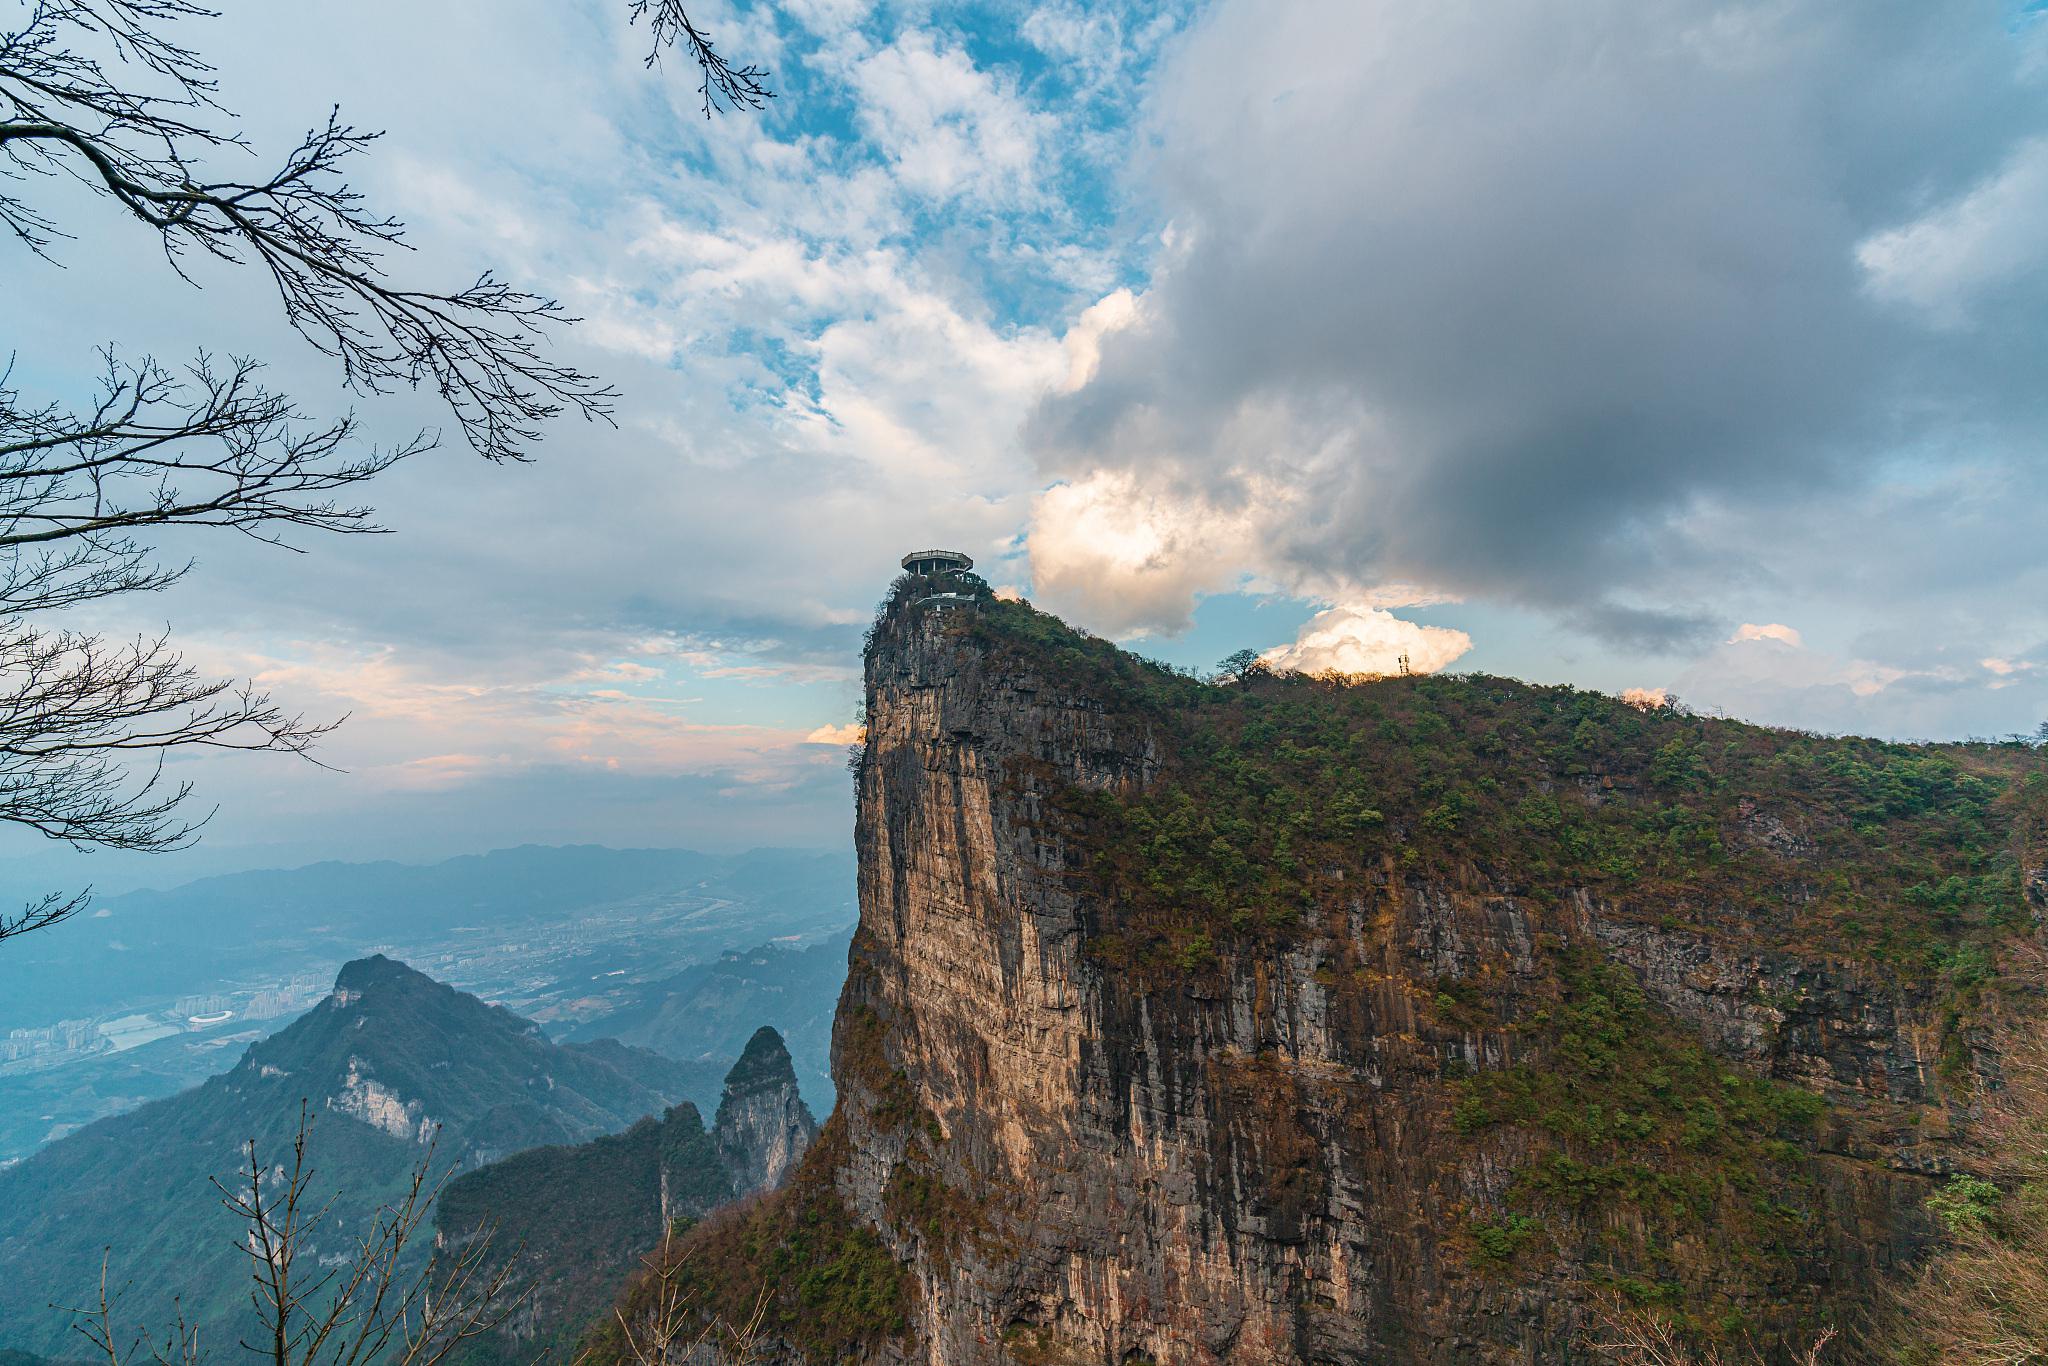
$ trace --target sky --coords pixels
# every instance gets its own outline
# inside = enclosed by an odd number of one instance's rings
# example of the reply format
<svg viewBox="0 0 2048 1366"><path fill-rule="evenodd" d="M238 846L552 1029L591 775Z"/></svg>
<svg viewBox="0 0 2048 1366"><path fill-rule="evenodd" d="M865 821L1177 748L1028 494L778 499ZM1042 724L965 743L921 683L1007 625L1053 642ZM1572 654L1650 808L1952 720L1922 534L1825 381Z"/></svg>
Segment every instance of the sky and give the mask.
<svg viewBox="0 0 2048 1366"><path fill-rule="evenodd" d="M725 52L773 71L770 108L703 118L687 63L650 71L623 0L374 0L289 6L230 0L221 18L184 25L252 135L252 171L334 106L385 133L351 178L411 230L399 279L447 285L488 267L579 315L555 352L619 387L617 429L563 420L525 466L491 467L450 439L373 486L386 537L297 539L297 554L223 536L180 539L197 568L171 593L103 607L79 625L115 633L171 628L195 665L255 680L296 711L348 719L312 765L268 755L178 760L215 814L199 849L153 859L77 855L12 831L0 836L0 882L130 886L329 857L423 859L531 841L722 848L846 843L861 632L907 549L962 548L992 582L1148 655L1199 667L1243 647L1297 669L1445 668L1676 695L1699 710L1824 731L1935 739L2032 731L2048 714L2048 384L2048 23L2014 4L1296 2L702 3L691 11ZM103 343L176 361L201 349L256 356L311 413L356 409L379 440L446 421L426 398L351 396L248 271L169 272L148 233L80 195L54 198L71 240L54 267L0 244L0 337L29 396L77 396Z"/></svg>

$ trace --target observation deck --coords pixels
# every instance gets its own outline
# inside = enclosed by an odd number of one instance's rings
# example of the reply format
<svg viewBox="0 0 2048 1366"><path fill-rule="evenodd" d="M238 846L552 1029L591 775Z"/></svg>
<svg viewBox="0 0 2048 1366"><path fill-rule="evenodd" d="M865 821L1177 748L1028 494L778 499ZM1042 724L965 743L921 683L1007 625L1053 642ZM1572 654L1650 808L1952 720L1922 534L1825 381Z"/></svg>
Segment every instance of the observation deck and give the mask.
<svg viewBox="0 0 2048 1366"><path fill-rule="evenodd" d="M911 574L923 576L966 572L973 568L973 560L962 552L938 549L912 551L902 558L901 567Z"/></svg>

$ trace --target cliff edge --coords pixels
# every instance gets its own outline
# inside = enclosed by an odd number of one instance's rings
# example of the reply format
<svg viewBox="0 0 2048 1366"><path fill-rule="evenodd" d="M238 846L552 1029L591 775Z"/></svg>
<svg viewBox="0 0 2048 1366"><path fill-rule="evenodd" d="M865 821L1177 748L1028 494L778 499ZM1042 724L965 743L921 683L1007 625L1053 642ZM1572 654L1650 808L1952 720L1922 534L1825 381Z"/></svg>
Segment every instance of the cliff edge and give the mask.
<svg viewBox="0 0 2048 1366"><path fill-rule="evenodd" d="M1580 1359L1605 1305L1653 1307L1699 1339L1776 1346L1837 1324L1846 1361L1871 1298L1926 1245L1929 1182L1955 1167L1973 1093L1996 1080L1995 1024L2035 1000L1998 974L2000 946L2048 917L2048 775L2034 751L1989 745L1913 746L1795 734L1485 677L1342 680L1252 674L1220 685L1172 673L984 591L963 602L906 578L883 607L866 656L867 740L858 771L859 928L834 1033L839 1109L783 1194L701 1229L690 1274L713 1305L764 1281L776 1288L766 1322L783 1360L946 1363L1536 1362Z"/></svg>

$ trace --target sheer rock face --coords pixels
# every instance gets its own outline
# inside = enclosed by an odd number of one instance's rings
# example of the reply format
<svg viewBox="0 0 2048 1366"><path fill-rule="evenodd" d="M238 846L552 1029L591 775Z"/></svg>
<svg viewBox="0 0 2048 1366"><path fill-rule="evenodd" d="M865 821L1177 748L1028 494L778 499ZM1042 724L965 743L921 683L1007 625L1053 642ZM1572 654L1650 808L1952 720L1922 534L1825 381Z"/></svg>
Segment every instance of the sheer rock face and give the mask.
<svg viewBox="0 0 2048 1366"><path fill-rule="evenodd" d="M1377 894L1319 908L1289 948L1268 958L1237 957L1177 990L1139 989L1084 949L1115 909L1090 900L1090 851L1063 834L1043 798L1062 784L1133 794L1159 779L1158 737L1062 681L1046 660L995 660L962 624L973 608L936 611L897 601L885 612L867 668L867 747L859 784L860 922L833 1045L848 1150L834 1177L846 1202L912 1269L918 1292L908 1331L872 1359L966 1366L1000 1363L1530 1362L1572 1359L1591 1312L1588 1272L1599 1230L1570 1230L1550 1257L1495 1275L1476 1265L1466 1220L1514 1179L1514 1138L1461 1142L1445 1073L1510 1062L1512 1025L1557 1002L1544 945L1596 944L1640 975L1649 996L1731 1062L1821 1090L1840 1104L1881 1108L1936 1096L1931 1005L1865 969L1756 952L1645 925L1583 894L1531 907L1469 870L1442 878L1365 867L1351 875ZM1802 1254L1801 1285L1779 1287L1803 1321L1853 1300L1925 1241L1925 1173L1945 1167L1939 1135L1861 1127L1824 1138L1813 1171L1830 1213ZM1483 983L1483 1018L1451 1029L1420 1005L1442 980ZM1711 1279L1715 1251L1678 1249Z"/></svg>
<svg viewBox="0 0 2048 1366"><path fill-rule="evenodd" d="M791 1059L781 1035L765 1025L753 1035L742 1055L729 1074L712 1133L717 1152L739 1195L778 1187L818 1135L818 1124L801 1098Z"/></svg>

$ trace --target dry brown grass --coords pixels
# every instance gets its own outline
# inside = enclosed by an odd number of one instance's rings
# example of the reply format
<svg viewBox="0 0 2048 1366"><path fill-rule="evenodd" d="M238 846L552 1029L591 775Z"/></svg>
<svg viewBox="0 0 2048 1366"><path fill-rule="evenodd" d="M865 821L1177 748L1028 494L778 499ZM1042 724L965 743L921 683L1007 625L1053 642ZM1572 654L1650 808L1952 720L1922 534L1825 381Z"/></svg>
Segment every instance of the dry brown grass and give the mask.
<svg viewBox="0 0 2048 1366"><path fill-rule="evenodd" d="M1958 1366L2027 1366L2048 1362L2048 1021L2036 1010L2007 1023L1999 1042L2003 1087L1986 1095L1979 1140L1980 1175L1956 1180L1930 1204L1948 1227L1949 1241L1901 1298L1893 1338L1904 1360ZM2048 983L2048 953L2035 945L2015 956L2014 976L2033 983Z"/></svg>
<svg viewBox="0 0 2048 1366"><path fill-rule="evenodd" d="M1767 1359L1751 1347L1727 1347L1689 1342L1667 1321L1652 1314L1617 1306L1602 1315L1594 1349L1617 1366L1762 1366ZM1825 1366L1827 1350L1836 1333L1831 1329L1821 1332L1797 1360L1797 1366Z"/></svg>

